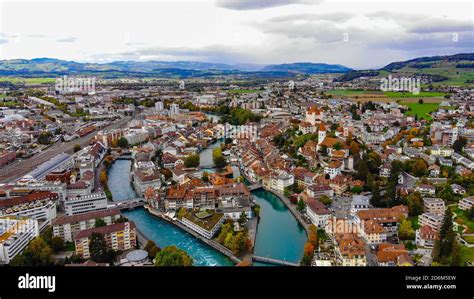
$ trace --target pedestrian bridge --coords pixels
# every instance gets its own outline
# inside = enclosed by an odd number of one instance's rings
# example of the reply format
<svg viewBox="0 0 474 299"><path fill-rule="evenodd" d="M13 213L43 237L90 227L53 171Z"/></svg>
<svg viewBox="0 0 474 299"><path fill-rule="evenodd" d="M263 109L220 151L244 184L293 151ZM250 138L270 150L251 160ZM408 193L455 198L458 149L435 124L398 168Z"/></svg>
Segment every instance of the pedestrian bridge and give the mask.
<svg viewBox="0 0 474 299"><path fill-rule="evenodd" d="M131 210L137 207L141 207L145 205L146 204L146 200L142 198L134 198L136 199L132 199L119 202L115 202L111 204L108 205L109 210L110 209L117 208L123 210L123 209L127 209Z"/></svg>
<svg viewBox="0 0 474 299"><path fill-rule="evenodd" d="M284 266L299 266L299 264L294 263L282 260L270 258L268 257L263 257L254 255L252 258L253 261L266 263L269 264Z"/></svg>
<svg viewBox="0 0 474 299"><path fill-rule="evenodd" d="M253 191L259 189L263 187L261 184L256 183L256 184L249 185L247 188L250 190L248 191Z"/></svg>

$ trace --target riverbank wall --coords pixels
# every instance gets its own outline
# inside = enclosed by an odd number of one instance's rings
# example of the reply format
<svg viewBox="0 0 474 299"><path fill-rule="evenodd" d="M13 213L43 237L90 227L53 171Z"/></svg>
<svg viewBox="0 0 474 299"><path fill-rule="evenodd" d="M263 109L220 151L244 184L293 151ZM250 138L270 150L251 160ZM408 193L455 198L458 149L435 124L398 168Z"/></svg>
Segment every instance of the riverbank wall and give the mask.
<svg viewBox="0 0 474 299"><path fill-rule="evenodd" d="M296 206L291 203L287 197L274 191L264 187L262 187L262 189L276 196L281 200L301 226L305 229L306 234L308 235L309 231L310 224L307 223L302 217L300 213L296 210ZM252 183L252 180L249 179L245 174L245 173L240 166L241 165L237 165L239 168L241 174L247 181Z"/></svg>

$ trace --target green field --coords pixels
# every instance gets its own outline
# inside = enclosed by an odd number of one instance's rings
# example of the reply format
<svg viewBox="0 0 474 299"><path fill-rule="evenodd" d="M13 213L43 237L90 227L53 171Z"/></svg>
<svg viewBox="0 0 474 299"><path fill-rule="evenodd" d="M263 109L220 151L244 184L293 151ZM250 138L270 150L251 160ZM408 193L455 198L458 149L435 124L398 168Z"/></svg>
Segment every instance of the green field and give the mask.
<svg viewBox="0 0 474 299"><path fill-rule="evenodd" d="M466 246L462 245L461 246L460 253L461 259L464 265L465 262L474 262L474 248L470 248Z"/></svg>
<svg viewBox="0 0 474 299"><path fill-rule="evenodd" d="M45 83L54 83L56 80L56 78L29 78L9 77L0 77L0 82L20 83L24 83L28 85L42 84Z"/></svg>
<svg viewBox="0 0 474 299"><path fill-rule="evenodd" d="M468 214L468 212L460 209L456 206L456 208L452 208L453 212L458 216L455 219L455 221L459 224L467 226L468 230L466 233L473 233L474 231L474 221L470 220Z"/></svg>
<svg viewBox="0 0 474 299"><path fill-rule="evenodd" d="M423 91L416 95L410 92L400 92L391 91L387 92L383 92L385 96L391 98L415 98L434 97L443 97L447 94L446 93L436 92L423 92Z"/></svg>
<svg viewBox="0 0 474 299"><path fill-rule="evenodd" d="M474 236L462 236L462 238L470 244L474 244Z"/></svg>
<svg viewBox="0 0 474 299"><path fill-rule="evenodd" d="M417 115L418 119L422 118L426 120L430 120L432 119L430 115L428 115L432 112L437 110L439 105L438 103L422 103L424 104L414 103L402 102L401 104L406 106L410 108L411 110L405 112L406 115Z"/></svg>

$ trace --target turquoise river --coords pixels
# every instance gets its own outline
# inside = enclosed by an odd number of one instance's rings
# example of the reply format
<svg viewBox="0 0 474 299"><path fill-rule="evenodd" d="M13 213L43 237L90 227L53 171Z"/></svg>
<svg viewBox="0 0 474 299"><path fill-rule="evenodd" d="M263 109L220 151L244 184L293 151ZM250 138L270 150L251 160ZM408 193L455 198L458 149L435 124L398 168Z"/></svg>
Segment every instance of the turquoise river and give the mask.
<svg viewBox="0 0 474 299"><path fill-rule="evenodd" d="M304 230L281 201L273 194L264 190L257 190L252 193L261 208L260 218L254 255L274 258L298 263L301 257L306 237ZM126 217L135 222L139 230L149 239L153 240L158 246L163 247L174 245L186 251L194 260L194 264L198 266L229 266L233 265L232 261L209 246L173 225L148 213L145 209L142 208L123 212ZM137 197L129 182L131 160L118 160L110 167L108 175L108 184L113 196L114 201L122 201ZM212 149L201 152L201 161L207 162L212 160ZM257 263L258 267L265 264Z"/></svg>

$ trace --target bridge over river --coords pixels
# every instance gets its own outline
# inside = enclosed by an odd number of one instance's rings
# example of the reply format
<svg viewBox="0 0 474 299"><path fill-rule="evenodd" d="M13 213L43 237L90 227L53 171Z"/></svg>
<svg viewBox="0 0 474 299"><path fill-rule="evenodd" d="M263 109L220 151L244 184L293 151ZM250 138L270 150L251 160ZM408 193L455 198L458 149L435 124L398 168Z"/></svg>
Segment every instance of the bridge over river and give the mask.
<svg viewBox="0 0 474 299"><path fill-rule="evenodd" d="M144 206L146 204L146 200L142 198L134 198L136 199L131 199L126 201L116 202L112 203L107 206L108 209L118 208L122 210L127 209L132 210L135 208Z"/></svg>
<svg viewBox="0 0 474 299"><path fill-rule="evenodd" d="M267 257L263 257L254 255L252 258L253 261L262 262L264 263L277 265L284 266L299 266L299 264L282 260Z"/></svg>
<svg viewBox="0 0 474 299"><path fill-rule="evenodd" d="M256 183L257 184L253 184L246 187L250 190L248 191L252 191L263 188L264 187L260 184Z"/></svg>

